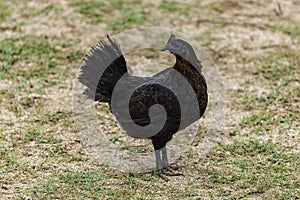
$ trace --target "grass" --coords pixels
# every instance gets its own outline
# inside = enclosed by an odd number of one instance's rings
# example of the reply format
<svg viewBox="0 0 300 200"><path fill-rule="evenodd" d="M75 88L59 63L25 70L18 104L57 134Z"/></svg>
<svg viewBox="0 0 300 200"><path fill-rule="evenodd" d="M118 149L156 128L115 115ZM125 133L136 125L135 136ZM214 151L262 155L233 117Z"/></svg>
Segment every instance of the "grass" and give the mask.
<svg viewBox="0 0 300 200"><path fill-rule="evenodd" d="M237 2L231 1L228 1L224 2L214 2L210 4L209 3L209 8L217 12L222 14L223 13L229 10L231 10L239 8L239 3Z"/></svg>
<svg viewBox="0 0 300 200"><path fill-rule="evenodd" d="M269 93L262 94L257 90L250 92L246 91L234 94L233 97L240 99L245 110L251 111L259 109L260 113L254 113L249 117L245 118L241 123L247 126L257 126L260 130L254 131L257 133L270 131L269 127L273 127L282 124L291 124L292 121L299 120L298 114L293 112L289 113L287 112L277 113L277 109L296 104L300 95L299 88L293 86L294 83L299 81L299 75L300 71L298 67L300 63L299 59L294 59L298 57L298 52L289 52L282 52L278 55L270 55L262 56L246 61L249 62L261 63L251 70L254 78L245 82L244 85L248 87L254 84L259 80L261 84L261 88L267 90ZM274 111L274 107L278 108Z"/></svg>
<svg viewBox="0 0 300 200"><path fill-rule="evenodd" d="M271 30L281 32L285 34L289 35L295 38L300 38L300 31L299 27L287 26L278 25L274 24L269 24L268 26Z"/></svg>
<svg viewBox="0 0 300 200"><path fill-rule="evenodd" d="M250 13L253 2L238 4L231 2L218 2L202 7L193 3L171 0L163 0L156 3L140 0L118 1L72 0L67 3L36 1L8 3L0 0L0 28L3 33L0 44L0 197L15 199L188 199L300 199L299 145L299 99L300 95L299 82L300 54L291 47L299 44L299 27L290 23L285 23L288 17L275 19L277 24L289 24L283 26L270 22L270 14L266 19L261 15L261 21L257 21L260 33L276 40L277 36L288 43L285 50L270 47L270 49L258 49L263 52L259 55L247 50L243 51L241 42L250 39L239 34L244 31L252 31L255 27L239 26L243 21L232 26L228 21L230 15L229 9L235 9L235 14L240 15L247 20L248 16L243 13L244 4ZM169 182L165 182L154 173L139 174L133 173L122 173L105 165L100 165L87 154L81 142L72 117L72 86L70 82L75 76L75 72L90 45L86 42L95 39L89 32L92 30L103 36L109 33L140 26L169 26L177 30L192 30L187 34L195 35L195 39L218 56L217 62L227 90L231 91L228 101L228 120L219 143L204 157L199 158L198 144L202 143L205 138L205 127L198 133L191 148L179 159L180 171L184 173L185 177L171 177ZM115 129L109 129L111 142L117 144L125 137ZM152 146L137 148L129 145L122 147L133 153L152 152ZM218 20L219 24L204 22L199 25L197 19L208 19L207 15ZM109 111L107 107L102 107L104 114L98 117L102 122L108 124L106 116ZM36 30L35 23L43 23L49 30ZM80 17L80 24L69 22L75 17ZM231 39L229 47L225 41L227 37ZM58 30L51 26L61 23ZM83 15L72 15L73 10ZM69 15L64 15L69 9L73 9ZM237 32L239 43L233 36ZM262 45L252 40L258 48ZM88 28L82 30L82 23ZM233 51L235 46L242 47ZM226 18L222 17L226 11ZM239 13L240 6L243 11ZM101 28L106 26L106 31ZM237 86L237 90L231 89Z"/></svg>
<svg viewBox="0 0 300 200"><path fill-rule="evenodd" d="M258 75L268 80L271 84L281 82L279 81L286 83L289 81L297 81L299 77L295 76L294 77L295 73L299 73L299 71L298 66L300 62L297 58L299 56L299 52L284 52L284 51L279 55L274 55L258 57L257 59L262 63L262 65L257 67L253 70L253 74Z"/></svg>
<svg viewBox="0 0 300 200"><path fill-rule="evenodd" d="M211 180L220 185L219 196L229 198L246 198L249 196L269 193L268 198L285 199L292 199L299 198L300 193L298 189L300 184L298 167L300 154L291 152L292 147L283 144L284 135L297 128L294 122L299 120L299 115L295 112L277 112L284 108L296 104L300 95L298 88L292 85L299 80L299 60L296 52L290 51L283 51L275 55L266 55L257 57L245 62L254 62L256 67L252 69L252 74L253 78L244 82L244 88L250 87L254 85L260 85L260 88L269 92L263 94L257 89L250 91L245 90L234 94L233 98L240 101L242 107L246 110L251 112L251 114L243 118L240 123L241 129L247 129L247 133L236 130L231 131L230 137L246 137L254 138L243 141L235 141L231 144L219 146L216 151L220 159L214 159L217 166L211 172ZM256 139L255 135L271 138L279 129L282 135L280 138L272 141ZM226 158L222 159L222 155Z"/></svg>
<svg viewBox="0 0 300 200"><path fill-rule="evenodd" d="M257 114L253 114L248 117L244 118L242 122L241 123L242 127L255 127L254 133L258 134L259 135L264 134L270 132L275 123L273 120L272 116L276 114L274 113L270 113L260 112ZM280 119L279 119L280 121L282 120Z"/></svg>
<svg viewBox="0 0 300 200"><path fill-rule="evenodd" d="M217 41L218 39L212 36L212 34L210 30L207 30L198 35L194 37L195 40L199 42L202 46L208 47L211 46L211 45L213 41Z"/></svg>
<svg viewBox="0 0 300 200"><path fill-rule="evenodd" d="M212 5L213 10L214 10L221 13L225 12L224 8L221 6L223 5L221 5L217 3Z"/></svg>
<svg viewBox="0 0 300 200"><path fill-rule="evenodd" d="M58 63L56 59L48 56L57 52L54 46L46 39L37 37L30 35L25 36L10 38L6 39L0 43L0 57L2 62L1 67L1 72L0 77L7 78L17 76L23 77L26 79L34 78L38 78L45 79L47 75L45 74L51 73L51 70L58 67ZM18 62L19 63L31 64L33 66L29 69L19 69L16 71L11 70L13 65Z"/></svg>
<svg viewBox="0 0 300 200"><path fill-rule="evenodd" d="M138 0L133 0L127 1L123 0L111 1L102 1L104 0L98 1L93 0L91 1L82 1L76 0L72 2L72 6L76 7L79 12L83 14L89 18L91 23L95 24L101 22L103 22L107 24L108 29L115 30L119 29L123 29L131 27L134 25L142 25L147 21L147 17L148 13L145 5L142 4L142 1ZM112 13L116 13L112 16L110 14Z"/></svg>
<svg viewBox="0 0 300 200"><path fill-rule="evenodd" d="M101 23L105 23L108 30L122 30L133 27L139 25L144 25L150 22L155 22L159 21L159 18L152 14L154 10L166 13L172 13L179 16L190 17L192 10L192 5L182 2L176 1L164 0L159 3L157 7L153 7L153 5L144 2L140 0L132 0L128 1L122 0L112 1L108 1L100 0L102 1L88 0L74 0L71 5L75 7L78 12L79 12L88 18L90 23L94 24ZM113 13L113 15L110 14Z"/></svg>
<svg viewBox="0 0 300 200"><path fill-rule="evenodd" d="M83 196L91 198L98 198L102 196L103 192L114 192L108 189L106 190L102 185L97 183L104 180L108 180L109 176L103 175L102 176L101 169L93 172L79 172L69 171L71 172L58 173L55 179L49 179L45 181L41 184L33 186L28 190L33 196L40 198L56 198L67 197L73 192L79 193L79 198ZM73 189L71 192L69 189L71 186ZM73 187L75 184L75 188Z"/></svg>
<svg viewBox="0 0 300 200"><path fill-rule="evenodd" d="M0 23L5 22L7 19L9 15L10 17L11 9L8 3L6 2L8 1L0 0L0 10L1 8L0 17Z"/></svg>
<svg viewBox="0 0 300 200"><path fill-rule="evenodd" d="M77 50L69 53L65 50L72 48L75 43L71 40L50 40L45 38L32 35L23 35L23 36L7 38L1 41L0 42L0 79L5 80L14 80L18 82L18 87L14 89L21 91L25 91L29 94L34 93L40 94L44 93L44 88L58 85L59 76L64 76L64 73L69 73L64 66L70 60L77 60L84 57L82 51ZM11 97L10 92L6 92L3 90L2 92ZM33 85L30 83L33 79L36 83ZM23 67L28 66L30 67Z"/></svg>
<svg viewBox="0 0 300 200"><path fill-rule="evenodd" d="M158 6L158 9L162 10L164 12L181 15L182 16L189 17L191 16L192 6L191 4L184 2L169 0L162 0Z"/></svg>
<svg viewBox="0 0 300 200"><path fill-rule="evenodd" d="M91 23L96 23L103 22L104 20L103 12L110 12L112 8L108 5L108 7L104 1L73 1L72 4L72 6L76 7L79 12L90 18L91 18Z"/></svg>
<svg viewBox="0 0 300 200"><path fill-rule="evenodd" d="M298 165L299 167L299 153L292 153L284 146L278 143L274 143L267 141L263 141L256 139L251 139L246 141L235 141L231 144L226 145L222 145L216 148L214 154L218 159L214 159L214 167L209 169L210 179L221 188L218 195L219 197L234 198L244 198L250 195L259 194L263 194L269 191L273 191L268 198L284 199L288 197L291 198L299 198L300 193L296 191L300 185ZM276 190L280 187L280 191Z"/></svg>
<svg viewBox="0 0 300 200"><path fill-rule="evenodd" d="M159 198L161 193L168 194L169 197L177 199L197 196L198 194L193 191L183 192L185 190L177 186L168 188L165 183L157 184L160 179L145 175L133 175L135 174L113 176L106 175L104 170L100 168L89 172L71 171L57 174L55 178L46 180L41 184L32 187L27 190L31 195L36 197L43 198L49 197L54 198L67 198L76 194L76 198L81 199L87 198L106 199L143 199L150 195L155 198ZM156 191L150 190L152 184L156 184L157 189ZM142 181L147 184L140 185L141 180Z"/></svg>
<svg viewBox="0 0 300 200"><path fill-rule="evenodd" d="M53 135L51 131L49 129L46 131L42 129L38 128L41 126L46 124L52 126L52 131L55 131L55 125L58 124L68 127L70 126L69 117L71 115L66 112L60 111L61 112L47 114L49 113L44 114L44 116L39 116L39 118L34 120L35 119L27 120L31 123L32 127L27 127L15 133L2 133L2 138L10 142L9 143L9 144L16 148L24 147L30 143L38 145L41 144L58 144L62 143L62 139L59 138ZM22 116L23 115L22 111L18 111L18 115ZM60 113L64 113L63 115ZM3 147L5 146L7 145L3 145Z"/></svg>

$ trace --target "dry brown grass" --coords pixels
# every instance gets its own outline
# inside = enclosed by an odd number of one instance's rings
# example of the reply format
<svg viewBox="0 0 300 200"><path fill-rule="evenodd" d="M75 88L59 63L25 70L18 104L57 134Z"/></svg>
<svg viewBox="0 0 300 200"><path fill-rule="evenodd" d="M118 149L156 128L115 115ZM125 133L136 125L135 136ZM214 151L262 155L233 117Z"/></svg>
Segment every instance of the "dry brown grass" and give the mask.
<svg viewBox="0 0 300 200"><path fill-rule="evenodd" d="M139 0L131 1L130 7L125 8L147 13L147 19L141 21L132 14L133 23L128 23L125 27L115 22L111 13L122 18L122 6L107 3L109 12L103 10L101 21L94 20L98 17L81 11L80 1L17 1L12 4L0 0L0 10L6 11L0 14L0 181L0 199L173 199L219 199L228 198L273 199L300 198L300 173L299 169L300 145L300 105L299 79L300 75L299 45L300 41L299 21L300 22L299 4L296 0L275 2L270 0L260 2L254 1L187 1L183 4L166 1L144 1L142 6ZM219 68L226 90L228 104L226 122L220 143L204 157L199 157L201 137L197 138L189 150L179 160L180 169L186 176L173 178L167 183L152 174L131 174L121 173L99 164L86 154L72 118L72 82L75 78L84 55L100 39L129 28L142 26L167 27L184 33L194 38L205 47ZM131 63L142 57L131 55ZM151 60L151 55L142 59ZM89 11L93 6L84 10Z"/></svg>

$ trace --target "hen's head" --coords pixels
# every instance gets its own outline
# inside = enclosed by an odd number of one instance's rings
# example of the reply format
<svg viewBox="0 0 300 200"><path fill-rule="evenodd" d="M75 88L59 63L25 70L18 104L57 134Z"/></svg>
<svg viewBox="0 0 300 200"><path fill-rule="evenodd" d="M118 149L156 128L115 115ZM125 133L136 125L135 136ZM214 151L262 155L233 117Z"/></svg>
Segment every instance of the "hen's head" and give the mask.
<svg viewBox="0 0 300 200"><path fill-rule="evenodd" d="M200 62L197 58L197 57L193 48L190 44L185 41L180 39L176 39L174 34L171 34L171 35L167 43L164 47L161 48L161 51L169 50L169 52L173 54L177 57L179 56L179 57L184 59L190 63L194 66L201 66L200 63Z"/></svg>

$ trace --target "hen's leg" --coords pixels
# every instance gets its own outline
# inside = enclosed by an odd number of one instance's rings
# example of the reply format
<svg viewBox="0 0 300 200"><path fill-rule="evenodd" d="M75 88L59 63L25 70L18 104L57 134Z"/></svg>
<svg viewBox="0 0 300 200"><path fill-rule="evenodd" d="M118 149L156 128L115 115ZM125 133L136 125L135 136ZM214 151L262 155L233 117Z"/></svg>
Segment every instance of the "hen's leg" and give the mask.
<svg viewBox="0 0 300 200"><path fill-rule="evenodd" d="M163 170L161 158L161 149L159 150L155 150L156 164L156 168L160 177L167 181L169 180L166 176L164 171Z"/></svg>
<svg viewBox="0 0 300 200"><path fill-rule="evenodd" d="M166 147L164 147L161 149L162 155L162 167L165 168L169 167L170 168L174 170L177 170L179 167L176 165L169 164L167 153L167 151Z"/></svg>
<svg viewBox="0 0 300 200"><path fill-rule="evenodd" d="M167 170L169 172L163 171L164 174L171 176L179 176L184 174L180 173L179 173L175 171L175 168L171 167L173 166L170 166L167 155L167 151L166 146L161 149L162 155L162 165L163 169Z"/></svg>
<svg viewBox="0 0 300 200"><path fill-rule="evenodd" d="M162 168L162 165L160 153L160 150L155 150L156 165L156 168L159 172Z"/></svg>
<svg viewBox="0 0 300 200"><path fill-rule="evenodd" d="M166 146L161 149L162 155L162 167L164 167L164 168L169 166L168 158L167 155L167 151Z"/></svg>

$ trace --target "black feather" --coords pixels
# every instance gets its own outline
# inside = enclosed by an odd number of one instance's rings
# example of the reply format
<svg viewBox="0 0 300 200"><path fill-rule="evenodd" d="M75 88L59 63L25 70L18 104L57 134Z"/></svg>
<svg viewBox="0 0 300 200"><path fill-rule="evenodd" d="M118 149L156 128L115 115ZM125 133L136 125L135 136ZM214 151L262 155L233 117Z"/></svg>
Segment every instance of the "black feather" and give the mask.
<svg viewBox="0 0 300 200"><path fill-rule="evenodd" d="M167 121L161 130L155 135L150 137L155 149L160 149L164 147L168 141L172 139L173 134L179 131L179 128L184 128L200 118L204 113L206 109L208 99L207 92L207 87L205 79L201 72L201 64L191 46L183 40L175 41L187 49L185 52L180 49L173 48L172 44L174 37L170 38L169 42L168 50L176 56L176 62L173 68L167 69L151 77L137 77L129 75L124 57L117 42L107 36L107 41L101 41L92 49L84 64L81 69L81 74L78 80L86 86L85 94L90 98L96 101L111 103L111 99L114 88L119 79L123 76L127 76L127 84L132 85L137 85L136 89L132 95L129 104L121 99L118 103L119 107L129 106L130 115L132 120L125 119L120 117L120 113L114 113L120 124L133 123L142 126L146 126L152 122L149 116L149 111L150 107L156 104L160 104L164 107L167 114ZM180 104L176 95L172 92L172 88L179 88L184 91L184 88L181 89L182 82L179 81L174 72L175 70L181 74L190 84L198 100L190 104L197 105L199 109L196 109L189 113L190 117L187 119L182 119L180 110L184 109ZM164 87L162 83L169 83L172 87L170 88ZM193 95L185 94L187 99ZM127 92L125 87L123 93Z"/></svg>

